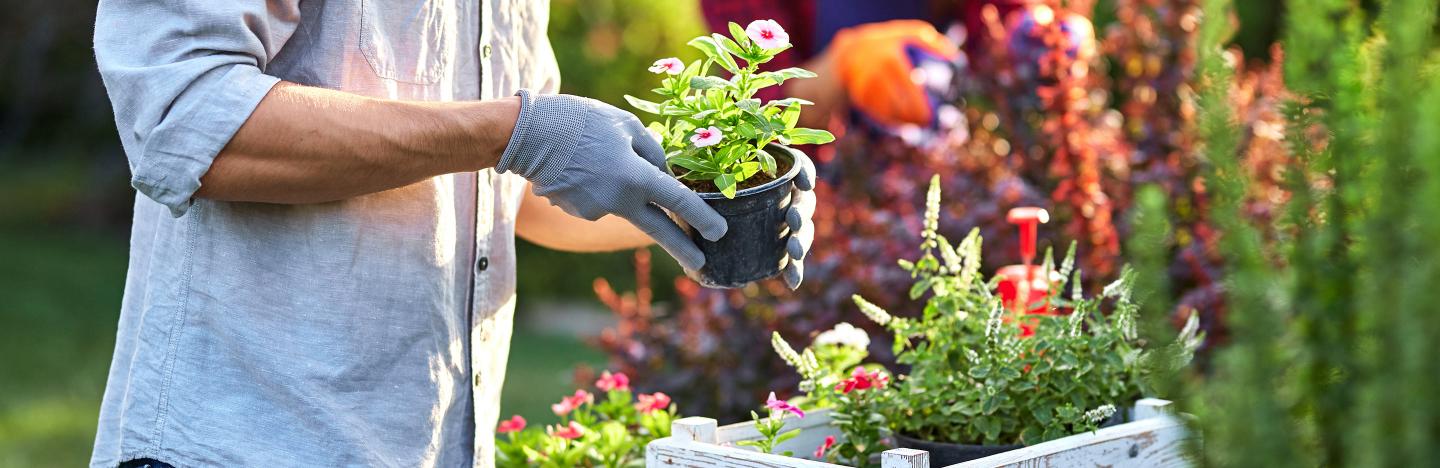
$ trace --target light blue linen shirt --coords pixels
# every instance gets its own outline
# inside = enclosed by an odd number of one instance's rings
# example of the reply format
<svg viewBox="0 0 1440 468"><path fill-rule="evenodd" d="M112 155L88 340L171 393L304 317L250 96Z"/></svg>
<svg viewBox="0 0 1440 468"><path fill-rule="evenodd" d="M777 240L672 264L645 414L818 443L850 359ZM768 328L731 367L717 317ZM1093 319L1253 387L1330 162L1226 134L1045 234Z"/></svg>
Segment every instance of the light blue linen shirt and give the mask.
<svg viewBox="0 0 1440 468"><path fill-rule="evenodd" d="M511 95L521 87L555 92L559 72L547 37L548 0L101 0L98 9L94 48L137 189L130 258L114 357L105 391L91 465L105 468L133 458L152 458L178 466L490 466L515 298L514 220L526 181L491 171L439 176L409 186L332 203L297 205L222 202L192 198L213 159L278 79L380 98L440 101L485 99Z"/></svg>

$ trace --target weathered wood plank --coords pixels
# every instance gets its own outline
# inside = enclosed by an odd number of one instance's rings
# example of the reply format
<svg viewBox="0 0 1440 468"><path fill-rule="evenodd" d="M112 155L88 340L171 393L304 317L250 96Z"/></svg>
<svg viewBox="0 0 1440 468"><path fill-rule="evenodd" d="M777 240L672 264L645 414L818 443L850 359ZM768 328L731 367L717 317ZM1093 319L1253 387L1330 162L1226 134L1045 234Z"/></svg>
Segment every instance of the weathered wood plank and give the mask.
<svg viewBox="0 0 1440 468"><path fill-rule="evenodd" d="M651 442L646 448L646 466L653 468L668 467L685 468L844 468L844 466L778 455L765 454L744 448L691 442L669 438L662 438Z"/></svg>
<svg viewBox="0 0 1440 468"><path fill-rule="evenodd" d="M913 449L903 448L899 448L886 451L881 454L881 460L882 468L930 468L928 452Z"/></svg>
<svg viewBox="0 0 1440 468"><path fill-rule="evenodd" d="M1059 439L951 466L945 468L1048 467L1187 467L1192 464L1185 459L1183 445L1186 434L1182 423L1173 417L1163 415Z"/></svg>

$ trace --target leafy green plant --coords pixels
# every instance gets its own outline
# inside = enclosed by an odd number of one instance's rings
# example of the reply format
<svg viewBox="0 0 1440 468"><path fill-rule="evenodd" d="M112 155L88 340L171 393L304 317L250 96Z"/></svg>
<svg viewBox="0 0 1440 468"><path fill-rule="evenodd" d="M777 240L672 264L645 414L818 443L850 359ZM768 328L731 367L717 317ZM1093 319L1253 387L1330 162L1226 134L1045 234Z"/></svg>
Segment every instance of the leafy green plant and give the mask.
<svg viewBox="0 0 1440 468"><path fill-rule="evenodd" d="M672 421L677 417L676 408L664 393L634 395L629 387L629 379L625 374L604 372L596 384L597 390L604 392L604 399L597 401L594 394L581 389L552 406L552 411L561 418L560 423L543 429L526 427L527 422L519 416L500 422L496 431L504 436L497 438L496 465L502 467L599 467L614 468L643 466L643 449L651 440L669 436Z"/></svg>
<svg viewBox="0 0 1440 468"><path fill-rule="evenodd" d="M788 145L821 144L834 140L828 131L795 127L803 105L812 104L802 99L792 98L762 102L754 96L757 91L793 79L814 77L815 73L799 68L761 72L758 67L790 47L785 31L771 20L757 20L746 29L730 22L730 37L718 33L693 39L688 44L703 52L706 58L685 64L675 57L660 59L649 70L667 76L653 92L663 98L658 103L626 95L626 100L637 109L658 116L660 120L651 123L648 128L657 135L666 151L668 163L682 180L707 181L728 198L733 198L740 185L761 172L774 179L780 169L776 158L765 151L766 145L775 142ZM709 75L715 65L731 74L730 79Z"/></svg>
<svg viewBox="0 0 1440 468"><path fill-rule="evenodd" d="M934 177L928 195L921 258L899 264L916 279L910 294L915 299L929 295L920 318L896 317L856 295L854 300L866 316L894 333L897 362L910 366L910 374L901 376L881 408L892 430L914 437L943 442L996 445L1032 444L1097 428L1121 406L1131 402L1142 394L1142 378L1150 358L1137 339L1137 318L1139 307L1131 298L1133 275L1128 269L1098 297L1083 297L1079 272L1074 269L1074 246L1056 271L1047 251L1045 270L1070 279L1074 288L1069 298L1062 298L1057 287L1045 302L1066 313L1017 316L1005 308L995 291L996 279L986 281L981 274L980 235L974 230L955 247L936 231L940 206L939 177ZM1176 341L1192 352L1200 341L1194 316ZM1021 337L1020 322L1034 323L1034 335ZM1108 301L1114 304L1107 316L1101 309Z"/></svg>

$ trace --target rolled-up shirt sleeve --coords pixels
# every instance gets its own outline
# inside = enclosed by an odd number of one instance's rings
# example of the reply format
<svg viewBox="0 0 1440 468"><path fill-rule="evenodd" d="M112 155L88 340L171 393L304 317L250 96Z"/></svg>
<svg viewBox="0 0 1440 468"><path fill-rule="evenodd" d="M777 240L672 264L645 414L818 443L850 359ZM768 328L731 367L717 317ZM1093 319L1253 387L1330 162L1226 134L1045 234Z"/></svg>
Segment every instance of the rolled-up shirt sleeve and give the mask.
<svg viewBox="0 0 1440 468"><path fill-rule="evenodd" d="M177 218L185 213L214 159L279 79L264 73L266 66L294 31L300 19L297 0L102 0L98 6L95 36L95 50L99 70L112 103L118 131L132 174L131 183L140 193L168 207Z"/></svg>

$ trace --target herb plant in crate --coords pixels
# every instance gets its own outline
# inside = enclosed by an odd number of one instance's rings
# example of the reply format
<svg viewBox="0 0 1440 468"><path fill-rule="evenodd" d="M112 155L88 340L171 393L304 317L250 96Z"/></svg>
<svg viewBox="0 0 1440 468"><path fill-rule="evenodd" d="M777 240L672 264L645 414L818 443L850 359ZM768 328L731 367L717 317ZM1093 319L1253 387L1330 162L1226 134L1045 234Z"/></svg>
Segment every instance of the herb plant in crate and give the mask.
<svg viewBox="0 0 1440 468"><path fill-rule="evenodd" d="M807 191L813 187L814 169L809 158L789 145L824 144L835 139L828 131L795 127L802 107L810 102L794 98L762 102L754 96L757 91L792 79L814 77L814 73L798 68L761 72L757 68L791 46L786 32L772 20L756 20L744 29L732 22L729 37L719 34L698 37L688 43L706 56L687 65L676 57L657 60L650 70L666 76L653 92L663 98L657 102L626 96L631 105L658 118L647 127L661 140L671 172L726 218L729 229L724 237L712 242L686 227L708 260L698 272L687 272L696 280L709 287L736 287L778 274L788 258L786 249L790 230L786 212L796 204L791 195L812 198ZM728 79L710 74L717 67L731 75Z"/></svg>
<svg viewBox="0 0 1440 468"><path fill-rule="evenodd" d="M815 400L834 402L833 416L852 445L890 436L898 447L929 451L932 466L946 466L1092 430L1124 418L1115 409L1130 406L1145 390L1145 376L1150 368L1184 366L1201 340L1194 315L1173 345L1175 352L1152 354L1172 358L1164 363L1145 349L1136 336L1137 305L1131 297L1132 274L1127 269L1120 280L1107 286L1099 297L1084 297L1078 286L1064 299L1052 287L1044 302L1070 314L1017 316L1029 307L1008 307L996 291L999 277L986 280L981 273L980 236L974 230L956 246L938 233L939 188L937 175L929 190L920 259L899 262L915 279L911 298L928 297L920 317L897 317L857 296L853 299L867 317L894 333L897 362L910 368L887 386L881 374L856 365L847 384L832 388L815 384L833 380L836 369L821 365L816 346L798 353L781 340L775 340L776 350L804 376L804 388ZM1081 285L1072 249L1057 270L1048 252L1042 269ZM881 446L851 447L844 458L861 467ZM874 395L851 393L861 386L879 390ZM1031 334L1022 333L1022 324L1031 327ZM1107 315L1101 307L1112 303Z"/></svg>

